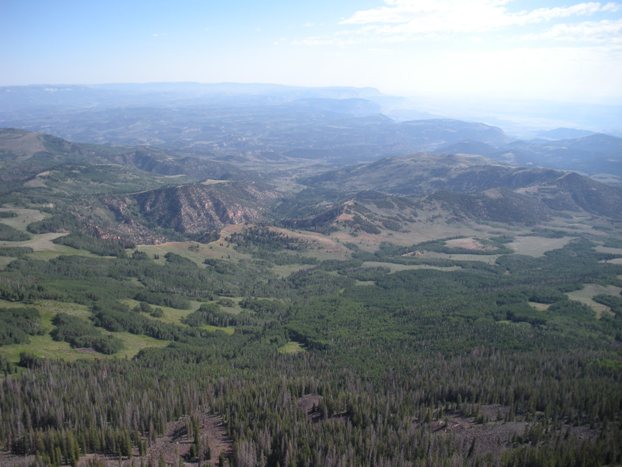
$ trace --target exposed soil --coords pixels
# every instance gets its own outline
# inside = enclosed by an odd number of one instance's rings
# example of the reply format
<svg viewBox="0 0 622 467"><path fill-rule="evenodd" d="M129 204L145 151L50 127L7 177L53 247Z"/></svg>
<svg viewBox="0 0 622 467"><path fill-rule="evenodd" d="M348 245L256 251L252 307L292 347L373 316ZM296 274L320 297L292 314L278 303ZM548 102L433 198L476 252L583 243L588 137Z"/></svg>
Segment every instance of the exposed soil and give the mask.
<svg viewBox="0 0 622 467"><path fill-rule="evenodd" d="M133 458L121 458L117 456L107 456L92 454L82 455L78 463L78 467L87 467L90 461L96 460L102 463L107 467L128 467L140 465L157 466L161 458L168 465L177 467L182 460L184 466L210 466L218 464L221 453L227 458L231 457L232 449L232 440L227 436L221 416L207 414L199 415L200 436L201 444L205 453L208 447L211 455L209 460L198 462L183 458L190 452L193 442L193 436L189 434L190 416L184 416L177 421L168 423L166 429L166 435L158 438L147 447L146 455L141 459L137 448L133 448ZM0 451L0 466L25 467L33 462L35 456L16 456Z"/></svg>
<svg viewBox="0 0 622 467"><path fill-rule="evenodd" d="M458 440L466 454L471 449L476 456L484 456L488 454L498 455L502 451L511 446L512 438L524 434L530 423L523 421L514 421L510 422L500 421L496 421L478 424L474 418L455 414L446 417L445 419L431 422L430 427L433 433L437 434L446 433L451 433Z"/></svg>
<svg viewBox="0 0 622 467"><path fill-rule="evenodd" d="M301 240L317 245L328 252L341 253L346 253L349 251L346 247L327 236L315 232L303 231L298 231L279 227L269 226L270 230L287 236L292 238Z"/></svg>
<svg viewBox="0 0 622 467"><path fill-rule="evenodd" d="M321 421L325 423L334 422L339 422L347 420L350 417L348 412L333 413L325 419L319 406L323 397L316 394L306 394L298 400L298 406L306 414L310 421L316 423Z"/></svg>
<svg viewBox="0 0 622 467"><path fill-rule="evenodd" d="M35 460L35 456L17 456L6 452L0 451L0 466L13 467L28 467Z"/></svg>
<svg viewBox="0 0 622 467"><path fill-rule="evenodd" d="M337 222L347 222L352 221L354 220L354 216L352 214L346 213L342 213L342 214L336 217L335 220Z"/></svg>
<svg viewBox="0 0 622 467"><path fill-rule="evenodd" d="M478 456L485 456L490 453L495 458L502 452L512 447L517 437L524 436L533 423L522 420L508 421L504 420L509 411L509 407L498 405L481 405L478 411L485 421L481 424L473 417L469 417L458 413L445 416L441 419L430 422L429 426L433 434L450 433L460 443L465 455L469 453ZM598 435L597 431L585 426L578 426L564 425L561 430L570 433L579 440L594 439Z"/></svg>
<svg viewBox="0 0 622 467"><path fill-rule="evenodd" d="M480 243L477 239L473 238L459 238L457 239L452 239L445 242L448 247L465 249L470 250L478 251L482 251L486 249L485 246Z"/></svg>
<svg viewBox="0 0 622 467"><path fill-rule="evenodd" d="M321 396L314 394L307 394L299 399L298 404L299 408L306 414L311 421L316 422L320 420L321 414L318 408L321 400Z"/></svg>
<svg viewBox="0 0 622 467"><path fill-rule="evenodd" d="M192 447L193 437L189 434L187 429L190 419L186 416L176 422L172 422L167 425L166 435L158 438L147 449L146 461L156 466L161 456L167 464L178 465L180 457L186 456ZM209 448L211 456L209 460L201 461L201 465L217 465L221 453L228 457L232 451L232 442L227 435L221 418L214 415L203 414L199 419L201 445ZM185 465L199 465L195 462L185 462Z"/></svg>
<svg viewBox="0 0 622 467"><path fill-rule="evenodd" d="M528 235L521 235L515 237L513 241L507 245L510 248L518 254L536 257L540 257L549 251L562 248L568 244L574 237L567 236L559 238L552 238Z"/></svg>

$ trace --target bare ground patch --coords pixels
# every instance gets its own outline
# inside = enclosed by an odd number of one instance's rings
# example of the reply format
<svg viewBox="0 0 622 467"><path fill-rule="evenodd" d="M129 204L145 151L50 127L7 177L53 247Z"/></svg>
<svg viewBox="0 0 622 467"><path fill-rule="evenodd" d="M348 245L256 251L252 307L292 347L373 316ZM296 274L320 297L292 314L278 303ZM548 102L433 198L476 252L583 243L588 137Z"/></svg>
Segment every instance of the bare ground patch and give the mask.
<svg viewBox="0 0 622 467"><path fill-rule="evenodd" d="M451 254L435 252L426 251L420 256L423 258L434 258L447 259L453 261L476 261L483 262L489 264L495 264L496 260L502 255L497 254L493 255L479 254Z"/></svg>
<svg viewBox="0 0 622 467"><path fill-rule="evenodd" d="M507 246L518 254L536 257L541 257L548 251L562 248L568 244L574 237L567 236L559 238L552 238L537 236L518 236Z"/></svg>
<svg viewBox="0 0 622 467"><path fill-rule="evenodd" d="M338 422L346 420L349 416L347 412L335 413L331 414L328 416L322 412L321 406L322 396L312 393L302 396L298 401L298 406L307 416L310 421L314 423L321 422Z"/></svg>
<svg viewBox="0 0 622 467"><path fill-rule="evenodd" d="M397 272L407 270L413 270L430 269L444 271L454 271L462 269L460 266L438 266L422 264L417 264L411 265L377 261L365 261L361 267L369 268L382 267L388 268L392 272Z"/></svg>
<svg viewBox="0 0 622 467"><path fill-rule="evenodd" d="M201 184L209 186L212 185L227 184L232 182L229 180L211 179L207 179L203 181L202 180Z"/></svg>
<svg viewBox="0 0 622 467"><path fill-rule="evenodd" d="M350 255L349 249L339 242L334 239L316 232L293 230L272 226L268 226L269 230L297 240L306 242L309 246L309 250L300 252L301 255L307 256L319 259L347 259ZM227 225L221 230L219 239L208 244L208 248L217 253L224 250L229 254L232 250L238 256L246 258L250 258L248 254L241 253L234 249L229 243L227 239L233 234L242 232L243 230L254 226L254 224L237 224L235 225ZM220 256L224 258L224 251Z"/></svg>
<svg viewBox="0 0 622 467"><path fill-rule="evenodd" d="M599 252L604 253L622 256L622 248L609 247L605 247L605 246L600 245L595 247L595 251Z"/></svg>
<svg viewBox="0 0 622 467"><path fill-rule="evenodd" d="M516 440L526 435L534 423L523 420L504 421L510 407L498 405L482 405L479 410L479 414L483 417L484 421L458 413L449 414L441 419L430 422L429 427L435 436L441 436L449 433L458 442L463 455L488 456L497 457L506 450L514 447ZM585 426L578 426L564 425L562 431L574 436L578 440L594 439L598 435L597 431ZM424 426L425 424L416 424L416 426Z"/></svg>
<svg viewBox="0 0 622 467"><path fill-rule="evenodd" d="M166 435L158 438L148 447L146 457L148 464L156 465L162 457L167 464L178 465L180 459L187 455L192 447L193 439L187 428L190 422L190 418L186 416L175 422L171 422L167 426ZM232 441L227 435L221 417L207 414L199 416L200 439L205 452L209 449L210 459L202 460L201 465L217 465L221 453L229 457L232 451ZM186 465L196 465L199 463L186 462Z"/></svg>
<svg viewBox="0 0 622 467"><path fill-rule="evenodd" d="M5 452L0 451L0 465L7 467L28 467L32 465L35 460L35 455L25 456L19 456L15 455Z"/></svg>
<svg viewBox="0 0 622 467"><path fill-rule="evenodd" d="M322 397L317 394L306 394L298 400L298 406L307 416L311 421L316 422L321 419L321 413L318 408L319 408Z"/></svg>
<svg viewBox="0 0 622 467"><path fill-rule="evenodd" d="M546 311L549 309L550 305L550 304L541 303L530 301L529 300L528 304L537 310L542 311Z"/></svg>
<svg viewBox="0 0 622 467"><path fill-rule="evenodd" d="M487 249L481 242L471 236L466 238L460 238L447 240L445 243L446 246L453 248L458 248L476 251L483 251Z"/></svg>
<svg viewBox="0 0 622 467"><path fill-rule="evenodd" d="M311 247L339 257L345 257L349 256L349 250L344 245L332 238L315 232L293 230L271 226L270 230L295 239L304 241L309 243Z"/></svg>
<svg viewBox="0 0 622 467"><path fill-rule="evenodd" d="M458 220L448 219L439 213L424 211L417 213L417 219L402 222L400 231L383 230L378 234L372 234L364 232L353 233L345 230L341 230L330 234L331 238L346 243L353 243L367 251L376 251L381 243L385 242L402 246L408 246L419 243L447 238L459 237L459 239L482 238L488 238L493 236L506 235L528 234L531 230L527 228L508 229L506 225L485 223L480 224L463 219Z"/></svg>
<svg viewBox="0 0 622 467"><path fill-rule="evenodd" d="M204 465L218 465L221 454L227 458L231 457L232 449L232 442L227 435L221 417L214 415L204 414L199 417L200 442L201 442L203 458L200 463L195 459L186 458L192 447L193 443L193 437L189 429L191 425L189 416L181 417L178 421L168 423L166 427L166 434L155 439L147 448L145 455L141 459L138 449L134 448L131 458L124 457L87 454L81 457L78 463L78 467L88 467L89 463L96 460L107 467L130 467L139 465L158 466L162 460L167 466L185 465L189 466ZM27 462L20 464L5 464L18 466L29 465ZM209 459L205 459L208 449L210 454Z"/></svg>
<svg viewBox="0 0 622 467"><path fill-rule="evenodd" d="M315 265L307 264L286 264L284 265L276 265L271 268L272 272L279 277L284 278L289 276L294 273L312 268Z"/></svg>

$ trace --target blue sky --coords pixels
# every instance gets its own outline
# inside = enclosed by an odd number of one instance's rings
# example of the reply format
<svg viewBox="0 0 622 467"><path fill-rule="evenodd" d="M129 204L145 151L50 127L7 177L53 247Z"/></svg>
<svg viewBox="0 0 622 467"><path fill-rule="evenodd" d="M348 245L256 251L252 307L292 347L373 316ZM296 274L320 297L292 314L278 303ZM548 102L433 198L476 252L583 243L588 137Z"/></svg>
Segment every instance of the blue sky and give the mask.
<svg viewBox="0 0 622 467"><path fill-rule="evenodd" d="M1 85L35 84L186 81L209 82L264 82L316 86L335 85L374 86L387 93L465 98L515 98L589 102L622 101L622 2L487 0L316 0L312 2L269 0L260 1L166 0L0 0Z"/></svg>

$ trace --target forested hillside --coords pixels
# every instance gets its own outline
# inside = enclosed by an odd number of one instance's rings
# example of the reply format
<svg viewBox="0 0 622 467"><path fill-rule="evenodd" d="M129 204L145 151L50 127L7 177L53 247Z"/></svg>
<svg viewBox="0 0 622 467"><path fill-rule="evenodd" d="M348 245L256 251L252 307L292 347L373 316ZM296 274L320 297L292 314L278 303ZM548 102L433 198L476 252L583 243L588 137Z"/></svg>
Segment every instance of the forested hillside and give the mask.
<svg viewBox="0 0 622 467"><path fill-rule="evenodd" d="M0 199L0 465L231 465L244 466L341 465L407 466L412 465L593 466L622 464L622 238L619 188L571 172L510 166L479 157L420 154L337 168L302 159L274 159L263 164L200 158L148 148L83 145L29 132L10 130L0 133L4 189Z"/></svg>

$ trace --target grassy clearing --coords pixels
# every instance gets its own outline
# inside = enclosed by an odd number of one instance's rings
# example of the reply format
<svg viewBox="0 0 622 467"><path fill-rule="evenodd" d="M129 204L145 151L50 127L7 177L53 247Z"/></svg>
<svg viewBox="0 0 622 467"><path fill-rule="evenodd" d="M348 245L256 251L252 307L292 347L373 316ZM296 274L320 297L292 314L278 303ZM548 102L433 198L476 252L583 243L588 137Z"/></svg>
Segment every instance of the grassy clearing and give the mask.
<svg viewBox="0 0 622 467"><path fill-rule="evenodd" d="M427 251L420 257L425 258L445 259L453 261L476 261L483 262L487 264L495 264L496 260L502 255L465 254L450 254L435 252L431 252Z"/></svg>
<svg viewBox="0 0 622 467"><path fill-rule="evenodd" d="M7 308L15 308L34 307L38 309L41 315L43 329L48 333L52 328L51 319L58 313L62 313L87 319L90 315L88 308L84 305L72 303L49 300L40 300L30 304L26 304L18 302L12 302L4 300L0 300L0 307Z"/></svg>
<svg viewBox="0 0 622 467"><path fill-rule="evenodd" d="M379 234L370 234L362 232L355 234L345 231L339 231L331 234L330 237L344 243L353 243L363 250L372 252L376 251L382 242L386 242L397 245L408 246L419 243L447 238L459 237L464 238L487 238L502 235L528 234L530 230L521 228L512 230L501 224L478 224L466 221L459 223L448 221L442 218L442 211L431 210L427 211L417 212L417 220L413 222L402 222L402 232L384 230Z"/></svg>
<svg viewBox="0 0 622 467"><path fill-rule="evenodd" d="M19 308L30 307L33 305L27 305L23 303L19 302L14 302L6 300L0 299L0 307L5 308Z"/></svg>
<svg viewBox="0 0 622 467"><path fill-rule="evenodd" d="M546 311L549 309L550 305L548 304L541 303L529 301L528 304L537 310L542 311Z"/></svg>
<svg viewBox="0 0 622 467"><path fill-rule="evenodd" d="M558 217L553 219L547 223L546 227L554 229L571 231L569 232L580 234L594 234L596 229L599 225L599 221L594 219L590 214L574 214L570 217Z"/></svg>
<svg viewBox="0 0 622 467"><path fill-rule="evenodd" d="M337 252L331 250L319 249L308 249L310 250L300 252L300 255L306 257L315 259L319 261L332 260L346 260L351 257L351 253L348 249L344 247L344 249Z"/></svg>
<svg viewBox="0 0 622 467"><path fill-rule="evenodd" d="M299 252L303 255L320 259L347 259L350 255L350 251L344 245L328 236L315 232L288 229L271 226L270 230L307 243L309 247L307 251Z"/></svg>
<svg viewBox="0 0 622 467"><path fill-rule="evenodd" d="M607 247L600 245L594 248L598 252L610 254L618 255L622 256L622 248Z"/></svg>
<svg viewBox="0 0 622 467"><path fill-rule="evenodd" d="M304 264L286 264L284 265L274 265L271 269L274 274L281 278L285 278L289 276L294 273L314 267L314 265Z"/></svg>
<svg viewBox="0 0 622 467"><path fill-rule="evenodd" d="M91 316L91 314L86 305L48 300L43 300L35 302L34 306L39 309L43 319L44 320L50 319L50 331L51 329L51 319L58 313L65 313L72 316L75 316L87 319Z"/></svg>
<svg viewBox="0 0 622 467"><path fill-rule="evenodd" d="M226 300L230 300L234 303L230 306L225 306L219 303L219 305L221 308L223 312L229 313L235 315L240 314L238 313L242 312L242 308L239 304L240 301L243 300L243 297L221 297ZM219 300L216 300L217 304Z"/></svg>
<svg viewBox="0 0 622 467"><path fill-rule="evenodd" d="M460 266L445 266L447 267L420 264L416 265L399 264L395 263L375 261L366 261L363 263L363 267L367 268L384 267L390 269L391 273L407 270L411 270L430 269L444 271L454 271L462 269Z"/></svg>
<svg viewBox="0 0 622 467"><path fill-rule="evenodd" d="M83 358L90 359L97 357L103 357L103 355L97 353L74 349L67 342L60 342L53 340L49 333L53 329L52 318L59 312L65 312L74 316L82 316L86 317L90 314L85 306L69 303L49 301L38 301L31 305L16 303L0 300L0 307L22 308L29 306L33 306L37 308L41 314L41 326L46 334L35 336L30 336L28 343L6 345L0 347L0 354L12 362L18 362L20 353L25 352L31 353L39 357L72 361Z"/></svg>
<svg viewBox="0 0 622 467"><path fill-rule="evenodd" d="M41 326L45 333L44 335L30 337L30 342L26 343L8 345L0 347L0 355L5 356L9 360L15 362L19 361L19 355L23 352L28 352L43 358L52 358L72 361L81 358L92 358L93 353L85 352L74 349L66 342L62 342L54 341L49 334L53 327L52 322L52 318L59 312L65 312L73 316L82 316L87 317L89 313L85 306L69 303L49 301L39 301L31 305L38 309L41 314ZM25 304L0 301L0 306L12 307L25 307Z"/></svg>
<svg viewBox="0 0 622 467"><path fill-rule="evenodd" d="M6 266L16 258L10 257L0 257L0 270L6 269L5 268Z"/></svg>
<svg viewBox="0 0 622 467"><path fill-rule="evenodd" d="M0 208L0 211L8 211L16 213L17 217L5 218L2 219L2 223L10 226L20 231L27 232L26 228L30 223L39 221L45 219L49 215L35 209L17 208L7 206Z"/></svg>
<svg viewBox="0 0 622 467"><path fill-rule="evenodd" d="M209 325L206 324L199 327L198 329L209 332L220 332L225 333L225 334L230 336L234 334L235 332L235 328L231 326L224 327Z"/></svg>
<svg viewBox="0 0 622 467"><path fill-rule="evenodd" d="M278 353L283 354L296 354L298 353L305 352L305 350L301 345L301 344L295 341L290 341L278 348Z"/></svg>
<svg viewBox="0 0 622 467"><path fill-rule="evenodd" d="M377 284L377 282L372 280L367 281L359 280L355 280L355 285L358 286L373 286Z"/></svg>
<svg viewBox="0 0 622 467"><path fill-rule="evenodd" d="M251 259L250 255L238 252L226 242L222 241L215 241L208 244L204 244L190 241L184 242L169 242L157 245L139 245L137 249L144 252L153 258L156 255L160 256L158 262L162 264L165 262L164 256L170 252L187 258L194 262L198 265L202 265L206 259L224 259L238 261L244 259Z"/></svg>
<svg viewBox="0 0 622 467"><path fill-rule="evenodd" d="M201 302L195 301L191 301L191 309L179 309L165 306L155 305L150 305L154 308L160 308L164 314L160 317L154 317L152 318L167 323L185 326L182 320L191 313L199 308ZM121 302L132 308L140 303L138 301L131 299L125 299Z"/></svg>
<svg viewBox="0 0 622 467"><path fill-rule="evenodd" d="M203 181L202 180L201 184L209 186L212 185L214 185L227 184L232 182L229 180L211 179L207 179Z"/></svg>
<svg viewBox="0 0 622 467"><path fill-rule="evenodd" d="M52 244L41 244L42 248L50 247L47 249L37 250L33 247L35 251L26 255L29 257L35 259L48 261L62 255L69 256L76 256L97 257L99 256L85 250L73 248L68 246L51 243ZM52 234L55 235L62 236L66 234ZM34 237L39 237L39 235L34 235ZM50 234L42 234L46 236Z"/></svg>
<svg viewBox="0 0 622 467"><path fill-rule="evenodd" d="M445 246L452 248L459 248L476 251L483 251L487 249L478 239L471 237L467 237L461 238L452 239L445 241Z"/></svg>
<svg viewBox="0 0 622 467"><path fill-rule="evenodd" d="M42 358L66 360L71 361L82 359L105 358L105 356L99 353L74 349L66 342L54 341L48 333L40 336L30 336L30 343L5 345L0 347L0 354L12 362L18 362L22 352L30 353Z"/></svg>
<svg viewBox="0 0 622 467"><path fill-rule="evenodd" d="M43 234L30 234L31 238L30 240L20 241L0 241L0 247L30 247L35 251L29 255L33 255L36 252L46 252L51 257L57 256L62 254L85 255L91 255L91 253L62 245L58 245L52 242L58 238L67 235L67 233L47 233Z"/></svg>
<svg viewBox="0 0 622 467"><path fill-rule="evenodd" d="M611 313L611 309L607 306L594 301L593 297L601 294L619 296L622 288L610 285L606 286L602 286L597 284L585 284L583 288L579 290L567 293L567 296L571 299L582 303L592 308L599 320L605 313Z"/></svg>
<svg viewBox="0 0 622 467"><path fill-rule="evenodd" d="M22 185L26 188L43 188L47 187L47 185L44 179L41 175L42 174L38 174L36 177L26 182Z"/></svg>
<svg viewBox="0 0 622 467"><path fill-rule="evenodd" d="M103 331L108 334L112 334L121 339L123 343L123 348L118 353L111 355L106 355L95 352L89 349L74 349L68 343L56 341L48 334L37 336L30 336L30 343L6 345L0 347L0 354L12 362L18 362L22 352L28 352L42 358L57 359L69 361L74 361L80 359L99 359L132 358L142 349L156 347L161 348L166 346L171 342L140 335L136 335L125 332L111 333Z"/></svg>
<svg viewBox="0 0 622 467"><path fill-rule="evenodd" d="M518 236L507 246L518 254L536 257L541 257L548 251L562 248L568 244L574 237L551 238L538 236Z"/></svg>
<svg viewBox="0 0 622 467"><path fill-rule="evenodd" d="M123 349L118 353L111 355L101 354L88 349L75 349L65 342L60 342L53 340L49 333L53 329L52 320L55 315L61 312L87 320L91 315L87 307L79 304L46 300L38 301L31 305L0 300L0 307L20 308L30 306L36 307L41 312L41 324L46 334L38 336L31 336L29 343L0 346L0 354L12 362L18 362L20 353L25 352L31 353L42 358L58 359L72 361L80 359L131 358L141 350L150 347L165 347L170 341L158 340L147 336L131 334L126 332L113 333L99 328L104 334L111 334L123 340Z"/></svg>
<svg viewBox="0 0 622 467"><path fill-rule="evenodd" d="M132 358L140 351L147 348L162 348L169 345L170 341L156 339L148 336L131 334L131 333L126 332L109 333L121 339L123 343L123 348L118 353L106 357L111 358Z"/></svg>

